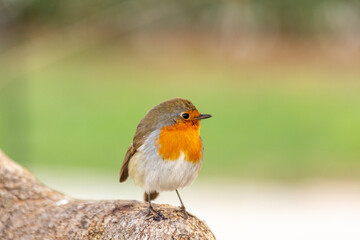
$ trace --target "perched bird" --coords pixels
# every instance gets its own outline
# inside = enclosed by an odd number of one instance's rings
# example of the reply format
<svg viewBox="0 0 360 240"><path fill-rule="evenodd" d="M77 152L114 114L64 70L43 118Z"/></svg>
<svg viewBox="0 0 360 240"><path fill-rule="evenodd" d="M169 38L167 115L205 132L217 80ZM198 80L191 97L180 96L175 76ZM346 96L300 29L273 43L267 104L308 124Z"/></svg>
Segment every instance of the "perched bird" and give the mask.
<svg viewBox="0 0 360 240"><path fill-rule="evenodd" d="M142 187L145 191L144 200L148 202L148 216L154 215L154 220L166 219L159 211L155 211L151 204L151 200L155 199L161 191L176 191L181 204L180 210L184 213L186 219L188 214L177 190L190 185L191 185L199 173L203 157L203 145L200 136L200 120L210 118L212 115L204 114L200 114L194 105L188 100L180 98L175 98L161 103L150 110L143 118L138 125L132 143L126 153L120 172L120 182L124 182L130 175L136 185Z"/></svg>

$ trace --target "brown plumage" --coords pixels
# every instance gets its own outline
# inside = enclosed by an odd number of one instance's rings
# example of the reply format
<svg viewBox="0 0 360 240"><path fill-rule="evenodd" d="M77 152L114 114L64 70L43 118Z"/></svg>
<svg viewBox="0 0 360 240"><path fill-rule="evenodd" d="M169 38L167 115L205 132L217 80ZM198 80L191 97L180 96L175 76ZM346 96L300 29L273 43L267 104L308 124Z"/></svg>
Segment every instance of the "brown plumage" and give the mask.
<svg viewBox="0 0 360 240"><path fill-rule="evenodd" d="M128 177L128 164L132 157L136 152L139 147L143 144L149 134L155 130L155 129L160 128L165 125L171 125L177 122L170 113L174 112L174 110L179 109L180 112L183 109L192 110L196 110L196 107L188 100L179 98L175 98L161 103L156 106L150 110L148 112L142 119L137 127L132 143L128 149L125 156L120 172L120 182L126 181Z"/></svg>
<svg viewBox="0 0 360 240"><path fill-rule="evenodd" d="M150 200L153 200L157 198L159 194L158 192L151 192L150 195ZM145 191L144 193L144 201L148 202L149 200L149 196Z"/></svg>

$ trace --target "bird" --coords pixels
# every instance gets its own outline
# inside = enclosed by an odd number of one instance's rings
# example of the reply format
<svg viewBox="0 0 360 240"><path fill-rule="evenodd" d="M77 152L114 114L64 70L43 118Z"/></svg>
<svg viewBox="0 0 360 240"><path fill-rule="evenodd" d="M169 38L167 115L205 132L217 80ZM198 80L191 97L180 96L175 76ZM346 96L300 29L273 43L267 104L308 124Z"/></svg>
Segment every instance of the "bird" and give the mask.
<svg viewBox="0 0 360 240"><path fill-rule="evenodd" d="M132 142L126 153L120 172L120 182L125 182L129 176L133 179L134 183L144 189L144 199L148 204L147 212L146 216L158 221L167 219L161 212L161 210L157 211L152 207L151 201L158 197L159 193L165 191L175 191L180 201L181 206L179 210L183 213L185 220L189 216L177 189L181 189L192 184L198 175L202 164L204 148L200 134L200 121L212 117L210 114L201 114L189 100L182 98L175 98L160 103L147 112L138 125Z"/></svg>

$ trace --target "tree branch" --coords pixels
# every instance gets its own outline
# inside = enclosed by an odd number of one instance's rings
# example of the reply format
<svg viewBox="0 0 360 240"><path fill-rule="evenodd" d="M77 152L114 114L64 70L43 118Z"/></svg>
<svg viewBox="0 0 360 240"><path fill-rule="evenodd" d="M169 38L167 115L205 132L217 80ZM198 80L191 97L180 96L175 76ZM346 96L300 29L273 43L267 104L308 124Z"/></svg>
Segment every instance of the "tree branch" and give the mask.
<svg viewBox="0 0 360 240"><path fill-rule="evenodd" d="M74 199L63 194L48 188L41 183L28 171L12 161L0 151L0 239L105 239L216 239L205 223L192 216L185 220L181 212L178 212L176 207L163 204L154 206L161 211L169 220L155 221L151 219L146 219L147 204L142 202L122 200L110 201L111 200L94 201Z"/></svg>

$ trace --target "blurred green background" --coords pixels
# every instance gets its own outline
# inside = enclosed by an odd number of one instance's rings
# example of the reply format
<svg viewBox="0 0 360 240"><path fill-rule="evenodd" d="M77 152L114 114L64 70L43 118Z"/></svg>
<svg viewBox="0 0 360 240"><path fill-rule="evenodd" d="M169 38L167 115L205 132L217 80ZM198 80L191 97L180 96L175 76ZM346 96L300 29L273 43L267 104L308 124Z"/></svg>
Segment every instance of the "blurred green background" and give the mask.
<svg viewBox="0 0 360 240"><path fill-rule="evenodd" d="M360 178L360 5L358 1L323 0L319 1L265 1L261 0L243 1L74 1L65 0L50 3L42 0L22 1L1 0L0 8L0 148L13 159L30 168L38 166L78 169L91 168L107 172L118 171L138 123L146 111L160 102L175 97L189 98L201 112L212 114L213 118L203 122L201 132L205 147L202 177L297 180L307 178Z"/></svg>

